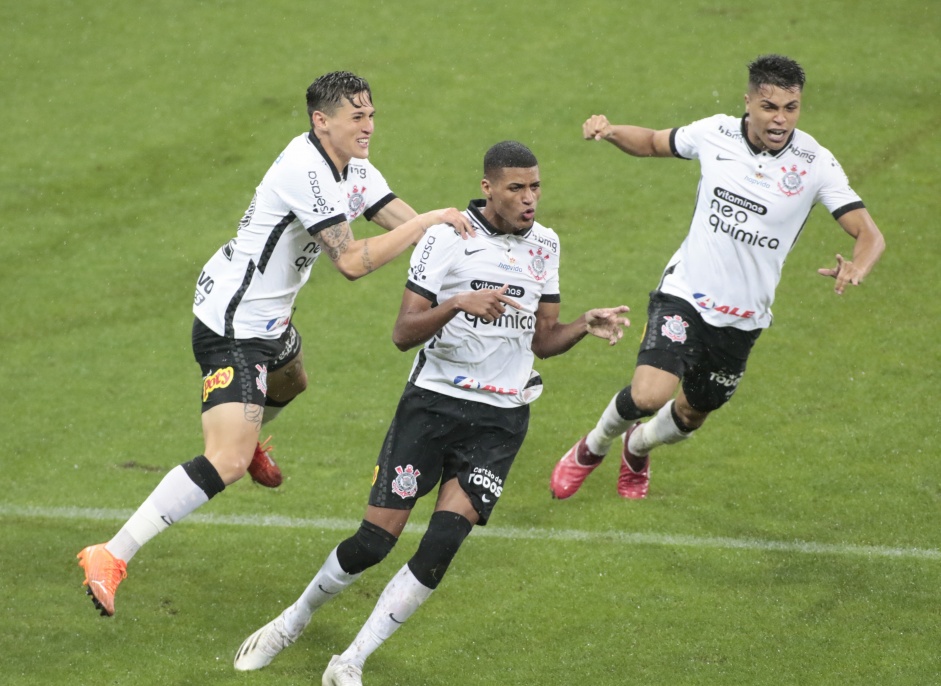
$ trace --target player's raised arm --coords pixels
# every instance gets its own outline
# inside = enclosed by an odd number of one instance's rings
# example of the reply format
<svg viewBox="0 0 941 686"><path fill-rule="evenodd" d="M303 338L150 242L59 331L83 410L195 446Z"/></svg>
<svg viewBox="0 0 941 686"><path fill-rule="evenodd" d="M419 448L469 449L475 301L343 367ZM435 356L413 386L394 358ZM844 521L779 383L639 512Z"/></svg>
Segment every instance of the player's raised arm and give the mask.
<svg viewBox="0 0 941 686"><path fill-rule="evenodd" d="M583 137L587 140L605 140L613 144L623 151L633 156L644 157L672 157L673 153L670 146L670 135L671 129L657 130L629 125L614 125L610 123L605 115L592 115L583 123Z"/></svg>
<svg viewBox="0 0 941 686"><path fill-rule="evenodd" d="M427 229L438 224L446 223L463 232L470 231L469 221L455 208L446 208L432 211L413 217L387 233L365 239L355 240L348 222L342 222L326 229L317 234L316 239L339 271L349 280L355 280L379 268L399 255L420 239Z"/></svg>
<svg viewBox="0 0 941 686"><path fill-rule="evenodd" d="M608 340L610 346L615 344L623 337L623 328L630 325L629 320L621 316L630 310L624 305L612 308L599 308L590 310L571 323L563 324L558 321L560 307L559 303L544 302L539 305L536 315L536 328L532 342L533 354L542 359L563 353L570 349L588 334Z"/></svg>
<svg viewBox="0 0 941 686"><path fill-rule="evenodd" d="M392 230L409 220L417 216L417 212L401 198L395 198L381 209L372 217L371 221L376 224L387 230ZM472 225L466 221L464 224L454 226L455 230L465 239L476 235Z"/></svg>

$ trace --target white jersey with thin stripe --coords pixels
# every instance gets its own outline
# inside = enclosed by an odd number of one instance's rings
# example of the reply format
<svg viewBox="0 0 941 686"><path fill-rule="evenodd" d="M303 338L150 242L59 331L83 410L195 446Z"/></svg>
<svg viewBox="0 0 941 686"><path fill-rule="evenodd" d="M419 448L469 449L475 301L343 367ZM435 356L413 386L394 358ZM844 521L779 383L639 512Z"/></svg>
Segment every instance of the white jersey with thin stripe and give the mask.
<svg viewBox="0 0 941 686"><path fill-rule="evenodd" d="M508 306L504 315L489 323L467 313L459 313L431 338L418 353L409 380L420 387L457 398L468 399L500 407L515 407L529 403L541 393L541 381L532 369L534 358L530 345L535 331L536 311L541 302L560 302L559 273L560 244L556 232L536 222L531 228L518 234L505 235L497 232L481 214L484 200L471 203L465 214L474 226L477 236L463 240L450 225L438 225L429 229L412 254L406 287L431 301L434 306L461 292L508 287L507 295L521 305L521 311Z"/></svg>
<svg viewBox="0 0 941 686"><path fill-rule="evenodd" d="M238 227L237 236L221 247L204 266L197 282L193 310L196 316L217 334L236 339L279 337L289 322L296 296L309 277L311 268L322 252L314 237L320 231L345 221L350 222L362 214L368 219L395 197L380 172L367 159L353 159L340 174L315 136L310 133L295 137L272 165L257 188L253 199Z"/></svg>
<svg viewBox="0 0 941 686"><path fill-rule="evenodd" d="M673 130L669 141L676 157L700 160L701 174L694 213L688 235L667 265L659 289L696 305L706 322L716 326L750 330L769 327L773 318L771 308L785 259L797 240L814 205L821 202L835 217L864 206L832 153L803 131L795 130L787 145L776 153L760 151L751 144L744 133L745 119L724 115L716 115Z"/></svg>

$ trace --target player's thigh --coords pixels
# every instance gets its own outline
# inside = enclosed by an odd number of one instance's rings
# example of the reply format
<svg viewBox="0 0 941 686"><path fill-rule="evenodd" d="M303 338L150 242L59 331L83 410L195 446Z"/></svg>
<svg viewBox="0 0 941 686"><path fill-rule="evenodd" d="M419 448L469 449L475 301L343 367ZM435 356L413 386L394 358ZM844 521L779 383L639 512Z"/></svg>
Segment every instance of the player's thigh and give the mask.
<svg viewBox="0 0 941 686"><path fill-rule="evenodd" d="M400 536L411 514L411 509L396 509L369 505L364 516L365 520L381 528L397 538Z"/></svg>
<svg viewBox="0 0 941 686"><path fill-rule="evenodd" d="M258 438L260 426L260 418L263 412L263 406L244 403L231 402L216 405L202 413L202 422L205 445L204 455L211 462L227 485L242 477L251 461Z"/></svg>
<svg viewBox="0 0 941 686"><path fill-rule="evenodd" d="M435 511L445 511L460 514L474 524L479 520L480 516L470 497L456 477L448 480L441 485L435 507Z"/></svg>
<svg viewBox="0 0 941 686"><path fill-rule="evenodd" d="M655 411L667 403L675 394L680 382L680 378L672 372L648 365L641 364L636 367L631 383L631 394L634 404L639 408L644 410Z"/></svg>

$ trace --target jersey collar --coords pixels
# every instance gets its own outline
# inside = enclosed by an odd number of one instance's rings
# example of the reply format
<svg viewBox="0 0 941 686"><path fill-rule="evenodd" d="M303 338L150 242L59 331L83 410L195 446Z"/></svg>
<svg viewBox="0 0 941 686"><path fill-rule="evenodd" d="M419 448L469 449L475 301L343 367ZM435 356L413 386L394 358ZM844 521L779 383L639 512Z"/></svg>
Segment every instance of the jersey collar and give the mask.
<svg viewBox="0 0 941 686"><path fill-rule="evenodd" d="M741 123L741 131L743 139L748 147L754 155L758 155L764 152L768 152L772 157L779 157L785 153L790 147L796 133L796 129L792 130L791 134L785 144L781 149L776 152L764 151L753 144L748 137L747 122L747 114L742 116Z"/></svg>
<svg viewBox="0 0 941 686"><path fill-rule="evenodd" d="M310 141L320 153L328 165L333 174L335 181L338 183L346 179L348 169L348 165L343 169L342 174L338 171L332 160L325 150L312 128L308 135Z"/></svg>
<svg viewBox="0 0 941 686"><path fill-rule="evenodd" d="M486 233L490 235L508 235L498 231L483 215L482 211L486 204L486 200L482 199L475 199L470 201L467 211L473 221ZM532 228L527 228L509 235L513 235L519 237L526 237L532 232Z"/></svg>

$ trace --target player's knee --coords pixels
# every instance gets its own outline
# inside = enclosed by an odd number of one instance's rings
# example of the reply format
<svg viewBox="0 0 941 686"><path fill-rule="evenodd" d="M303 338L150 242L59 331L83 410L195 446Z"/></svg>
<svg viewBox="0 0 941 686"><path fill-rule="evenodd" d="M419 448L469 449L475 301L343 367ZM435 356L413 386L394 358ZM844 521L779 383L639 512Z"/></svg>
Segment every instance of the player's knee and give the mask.
<svg viewBox="0 0 941 686"><path fill-rule="evenodd" d="M349 574L358 574L382 561L391 551L397 542L397 538L377 525L364 520L355 534L338 545L337 550L337 559L344 571Z"/></svg>
<svg viewBox="0 0 941 686"><path fill-rule="evenodd" d="M661 399L643 388L638 388L633 384L624 388L616 397L616 408L621 417L629 421L645 418L652 415L670 399L666 397Z"/></svg>
<svg viewBox="0 0 941 686"><path fill-rule="evenodd" d="M429 525L414 556L408 562L409 568L418 581L429 588L437 588L463 541L473 528L473 524L465 517L454 512L438 511L431 516Z"/></svg>

